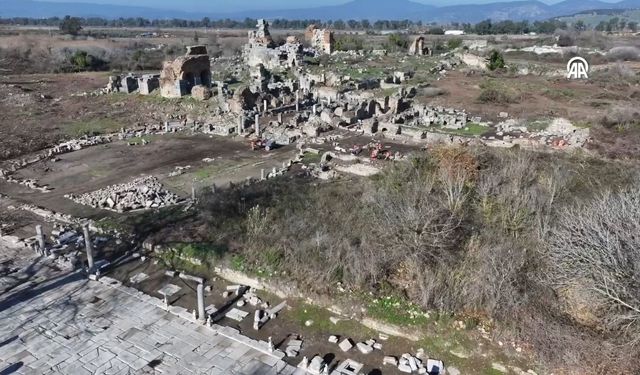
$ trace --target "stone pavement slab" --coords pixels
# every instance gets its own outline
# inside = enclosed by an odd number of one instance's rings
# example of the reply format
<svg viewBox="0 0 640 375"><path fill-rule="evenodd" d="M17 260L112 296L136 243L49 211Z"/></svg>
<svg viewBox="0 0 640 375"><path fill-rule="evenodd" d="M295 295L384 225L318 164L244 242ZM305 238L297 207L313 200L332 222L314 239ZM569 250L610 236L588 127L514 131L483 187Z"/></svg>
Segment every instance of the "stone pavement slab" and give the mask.
<svg viewBox="0 0 640 375"><path fill-rule="evenodd" d="M31 374L62 374L67 375L100 374L228 374L246 375L294 373L295 369L283 362L281 353L270 353L265 345L224 327L205 327L190 320L164 310L160 301L106 278L96 281L87 280L81 273L48 275L45 282L23 284L0 296L0 373Z"/></svg>

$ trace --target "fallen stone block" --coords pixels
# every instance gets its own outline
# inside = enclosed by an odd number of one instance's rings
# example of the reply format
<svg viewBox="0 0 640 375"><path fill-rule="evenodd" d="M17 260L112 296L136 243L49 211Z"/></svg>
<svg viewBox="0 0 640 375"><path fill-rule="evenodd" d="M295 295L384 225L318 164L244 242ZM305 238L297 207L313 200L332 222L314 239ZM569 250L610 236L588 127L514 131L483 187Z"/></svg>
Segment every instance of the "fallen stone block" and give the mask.
<svg viewBox="0 0 640 375"><path fill-rule="evenodd" d="M399 364L398 369L401 372L405 373L409 373L409 374L413 372L413 371L409 365L404 363L400 363L402 364Z"/></svg>
<svg viewBox="0 0 640 375"><path fill-rule="evenodd" d="M429 359L427 361L426 368L428 373L431 374L436 375L445 373L444 372L444 366L443 362L439 360Z"/></svg>
<svg viewBox="0 0 640 375"><path fill-rule="evenodd" d="M398 361L396 357L392 356L385 356L383 359L383 365L388 365L396 367L398 366Z"/></svg>
<svg viewBox="0 0 640 375"><path fill-rule="evenodd" d="M353 345L350 339L346 338L339 344L340 349L344 352L348 352L353 346Z"/></svg>
<svg viewBox="0 0 640 375"><path fill-rule="evenodd" d="M319 356L315 356L311 361L311 362L308 367L307 371L312 374L316 375L320 375L321 373L324 369L326 365L323 358Z"/></svg>
<svg viewBox="0 0 640 375"><path fill-rule="evenodd" d="M233 309L226 313L225 316L230 319L240 322L249 315L249 313L235 308L233 308Z"/></svg>
<svg viewBox="0 0 640 375"><path fill-rule="evenodd" d="M365 343L361 342L360 342L356 344L356 346L361 353L366 354L370 354L372 351L373 353L373 347Z"/></svg>
<svg viewBox="0 0 640 375"><path fill-rule="evenodd" d="M267 311L267 315L271 318L269 319L274 319L278 313L284 309L287 305L286 301L283 301L283 302L272 308L268 310Z"/></svg>

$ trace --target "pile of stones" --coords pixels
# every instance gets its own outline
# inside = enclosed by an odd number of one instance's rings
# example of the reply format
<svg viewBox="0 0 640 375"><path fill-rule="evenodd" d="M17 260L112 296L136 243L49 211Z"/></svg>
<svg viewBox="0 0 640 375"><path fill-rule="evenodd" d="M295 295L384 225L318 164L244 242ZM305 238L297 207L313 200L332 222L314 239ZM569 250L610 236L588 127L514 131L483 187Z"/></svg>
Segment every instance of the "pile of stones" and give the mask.
<svg viewBox="0 0 640 375"><path fill-rule="evenodd" d="M71 195L65 195L65 197L74 201L77 203L90 206L97 208L106 209L121 212L142 209L158 208L176 204L180 201L178 196L164 189L164 188L157 178L150 176L146 176L137 179L129 183L117 185L79 196Z"/></svg>
<svg viewBox="0 0 640 375"><path fill-rule="evenodd" d="M109 143L111 142L111 137L107 136L93 136L91 137L86 137L78 139L74 139L69 141L58 144L49 151L48 156L57 155L81 150L88 147Z"/></svg>
<svg viewBox="0 0 640 375"><path fill-rule="evenodd" d="M392 356L385 356L383 360L383 365L387 365L397 367L400 372L409 374L413 373L422 374L444 374L445 372L443 361L432 359L427 359L424 362L421 358L425 358L424 353L421 349L415 356L408 353L405 353L398 359Z"/></svg>

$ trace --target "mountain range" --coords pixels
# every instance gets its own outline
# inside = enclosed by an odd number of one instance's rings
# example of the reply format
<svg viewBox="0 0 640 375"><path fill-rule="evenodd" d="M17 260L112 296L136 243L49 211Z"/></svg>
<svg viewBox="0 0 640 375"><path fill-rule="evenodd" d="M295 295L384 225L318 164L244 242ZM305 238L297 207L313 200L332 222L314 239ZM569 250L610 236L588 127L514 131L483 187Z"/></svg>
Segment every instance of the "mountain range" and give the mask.
<svg viewBox="0 0 640 375"><path fill-rule="evenodd" d="M554 4L548 4L535 0L528 0L482 4L455 5L439 7L405 0L356 0L340 5L282 10L257 10L229 13L215 12L213 5L203 5L202 12L191 12L130 6L65 2L46 2L35 0L0 0L0 18L19 17L41 18L70 15L81 17L99 17L112 19L122 17L141 17L149 19L166 19L170 18L191 19L200 19L207 17L214 19L228 18L232 19L257 18L276 19L274 18L335 20L339 19L398 20L405 19L428 22L467 22L474 23L487 19L498 20L540 20L578 13L584 11L602 9L640 9L640 0L625 0L615 3L610 3L597 0L567 0Z"/></svg>

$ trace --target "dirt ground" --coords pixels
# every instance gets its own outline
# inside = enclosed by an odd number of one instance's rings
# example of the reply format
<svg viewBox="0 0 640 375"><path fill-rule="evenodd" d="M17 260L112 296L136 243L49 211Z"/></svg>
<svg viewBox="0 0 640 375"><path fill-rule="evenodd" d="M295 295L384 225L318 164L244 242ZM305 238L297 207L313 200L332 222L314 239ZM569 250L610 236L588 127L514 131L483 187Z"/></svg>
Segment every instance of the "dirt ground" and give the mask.
<svg viewBox="0 0 640 375"><path fill-rule="evenodd" d="M148 121L154 117L153 109L136 106L134 102L120 103L108 97L86 97L73 95L91 91L106 86L108 73L82 73L84 74L0 76L0 161L13 158L51 146L77 134L75 124L94 121L109 125L114 128Z"/></svg>
<svg viewBox="0 0 640 375"><path fill-rule="evenodd" d="M564 78L552 78L536 76L504 76L486 77L476 74L469 74L459 71L448 72L446 78L435 83L436 86L445 90L447 94L431 99L423 100L429 104L464 109L470 114L481 116L485 119L496 121L500 112L506 112L513 118L532 119L563 117L576 122L591 122L599 120L614 105L637 105L637 98L640 92L640 88L634 85L618 84L614 82L570 81ZM504 103L480 102L478 98L482 90L481 86L493 81L500 88L511 91L515 101Z"/></svg>
<svg viewBox="0 0 640 375"><path fill-rule="evenodd" d="M0 190L18 200L38 205L58 212L62 212L82 217L100 218L106 216L106 212L79 205L64 197L65 193L78 195L101 189L105 187L128 182L142 175L154 175L169 188L183 197L190 197L192 182L197 190L210 187L214 184L222 188L230 182L238 183L250 178L259 178L261 169L269 171L274 167L281 167L283 162L291 159L297 150L292 146L285 146L269 152L261 151L252 151L246 141L202 135L178 135L152 136L150 143L144 146L128 146L124 140L100 146L91 147L75 152L61 155L56 163L46 159L21 170L14 176L21 179L30 178L37 179L41 185L49 185L53 190L46 193L41 193L20 185L0 181ZM185 174L173 177L168 176L176 167L191 167ZM213 162L203 162L204 158L212 158Z"/></svg>

